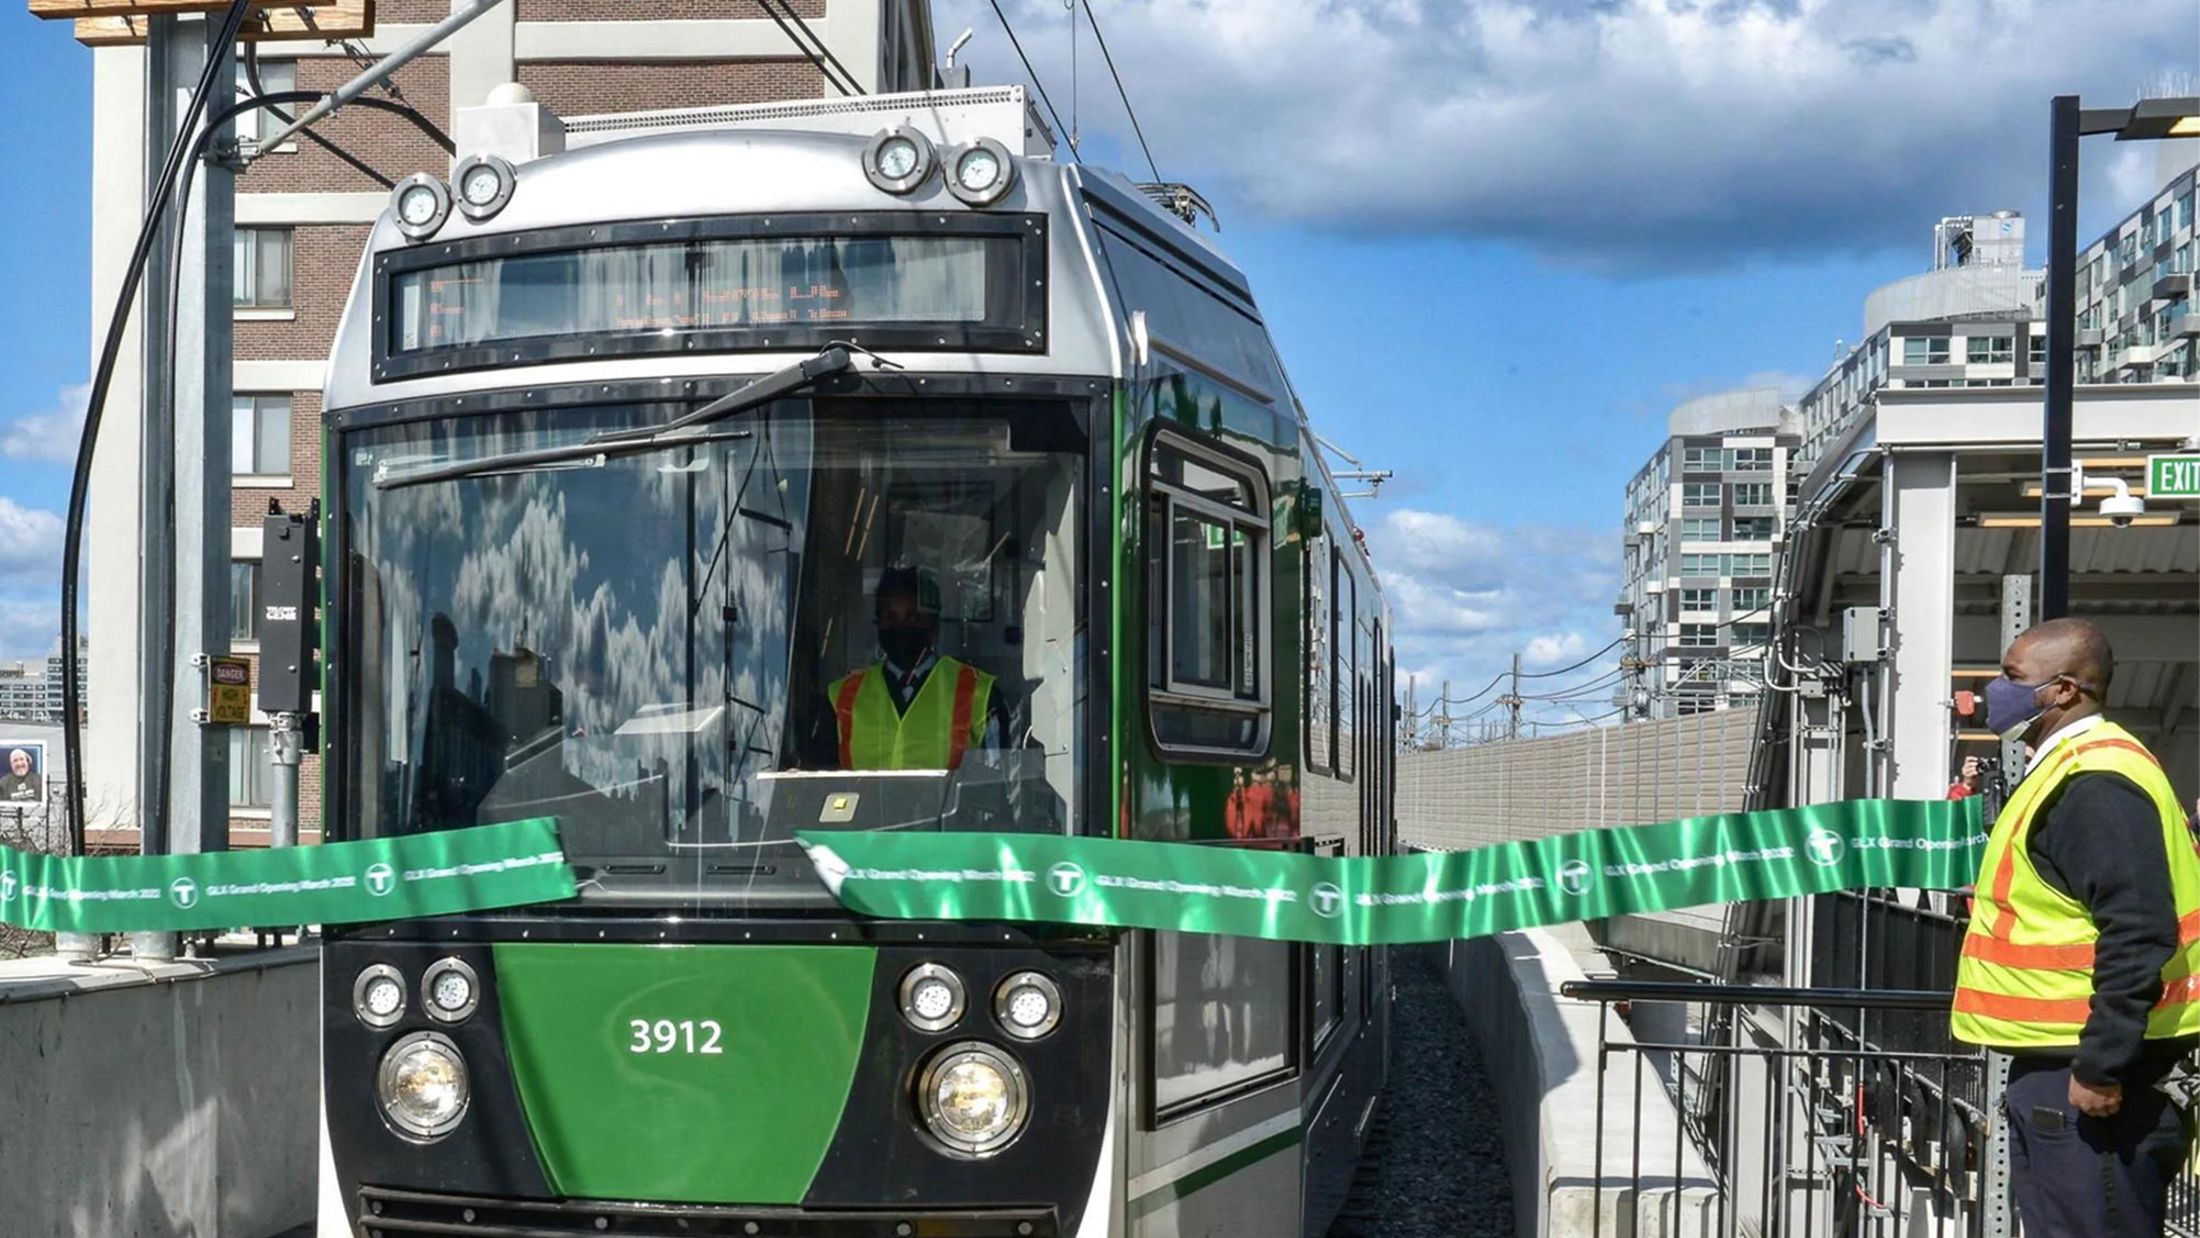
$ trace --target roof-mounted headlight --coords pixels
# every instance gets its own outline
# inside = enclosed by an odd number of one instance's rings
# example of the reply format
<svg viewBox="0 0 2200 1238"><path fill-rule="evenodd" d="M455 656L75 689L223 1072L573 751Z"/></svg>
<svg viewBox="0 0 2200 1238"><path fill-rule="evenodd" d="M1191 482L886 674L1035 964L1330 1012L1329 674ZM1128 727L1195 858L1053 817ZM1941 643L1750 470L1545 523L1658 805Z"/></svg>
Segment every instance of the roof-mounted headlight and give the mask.
<svg viewBox="0 0 2200 1238"><path fill-rule="evenodd" d="M1005 195L1015 181L1015 166L1006 148L995 140L983 137L974 139L951 152L948 163L948 185L953 195L967 204L980 207L989 206Z"/></svg>
<svg viewBox="0 0 2200 1238"><path fill-rule="evenodd" d="M459 208L470 220L481 221L493 217L508 203L516 185L516 173L511 164L502 158L491 154L476 154L468 156L457 165L454 181Z"/></svg>
<svg viewBox="0 0 2200 1238"><path fill-rule="evenodd" d="M897 126L875 134L865 149L863 158L866 175L875 186L890 193L905 195L914 191L928 179L937 161L933 146L925 135L907 126Z"/></svg>
<svg viewBox="0 0 2200 1238"><path fill-rule="evenodd" d="M435 234L447 219L451 208L451 192L441 180L424 173L416 173L399 182L392 191L393 215L397 226L404 235L413 240L424 240Z"/></svg>

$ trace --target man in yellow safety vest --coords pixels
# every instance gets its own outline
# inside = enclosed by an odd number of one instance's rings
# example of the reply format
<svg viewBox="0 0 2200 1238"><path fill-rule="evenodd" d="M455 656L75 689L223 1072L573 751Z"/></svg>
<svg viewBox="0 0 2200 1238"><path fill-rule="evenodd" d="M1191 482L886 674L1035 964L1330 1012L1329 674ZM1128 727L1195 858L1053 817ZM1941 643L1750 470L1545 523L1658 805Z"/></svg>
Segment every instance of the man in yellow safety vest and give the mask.
<svg viewBox="0 0 2200 1238"><path fill-rule="evenodd" d="M837 767L849 770L958 769L971 747L1000 748L1006 729L1005 702L993 676L937 651L941 610L935 582L914 569L898 568L885 571L875 592L875 618L882 660L834 680L827 690L837 734Z"/></svg>
<svg viewBox="0 0 2200 1238"><path fill-rule="evenodd" d="M2027 772L1997 816L1985 850L1957 978L1951 1026L1956 1038L2013 1055L2003 1117L2009 1122L2013 1192L2027 1238L2110 1238L2163 1232L2168 1184L2184 1163L2187 1141L2180 1110L2158 1086L2178 1060L2200 1045L2200 861L2171 783L2145 745L2101 714L2114 663L2105 636L2089 621L2062 618L2035 626L2012 643L1986 692L1988 726L2007 737L2022 736L2032 754Z"/></svg>

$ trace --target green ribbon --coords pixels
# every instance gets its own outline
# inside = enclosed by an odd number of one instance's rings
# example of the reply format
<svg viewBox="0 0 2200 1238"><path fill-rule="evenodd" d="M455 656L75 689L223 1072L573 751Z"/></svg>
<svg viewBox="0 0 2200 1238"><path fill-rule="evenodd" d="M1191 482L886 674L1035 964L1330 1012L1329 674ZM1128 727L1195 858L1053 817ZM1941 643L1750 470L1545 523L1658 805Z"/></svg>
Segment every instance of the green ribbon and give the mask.
<svg viewBox="0 0 2200 1238"><path fill-rule="evenodd" d="M550 817L502 824L306 847L164 856L58 857L0 847L0 921L30 929L94 933L381 921L571 898L577 888Z"/></svg>
<svg viewBox="0 0 2200 1238"><path fill-rule="evenodd" d="M1976 797L1960 801L1863 800L1585 831L1454 852L1340 859L1238 845L1166 843L1003 833L930 834L804 831L798 836L824 880L845 906L864 915L902 919L1005 920L1196 932L1342 945L1400 944L1466 938L1557 923L1721 903L1885 887L1952 889L1973 883L1986 840Z"/></svg>

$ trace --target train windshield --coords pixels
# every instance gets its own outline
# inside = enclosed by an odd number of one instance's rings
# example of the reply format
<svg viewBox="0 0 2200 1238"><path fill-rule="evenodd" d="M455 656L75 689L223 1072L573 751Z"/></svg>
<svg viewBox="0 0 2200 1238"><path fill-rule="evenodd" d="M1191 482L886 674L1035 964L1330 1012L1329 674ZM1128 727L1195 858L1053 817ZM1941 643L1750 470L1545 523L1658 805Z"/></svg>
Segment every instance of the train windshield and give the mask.
<svg viewBox="0 0 2200 1238"><path fill-rule="evenodd" d="M1074 830L1080 809L1086 631L1080 616L1085 414L1072 404L818 398L780 401L723 423L710 440L646 454L570 460L418 485L376 487L375 476L575 443L594 433L659 423L685 409L636 405L536 410L394 424L346 436L341 807L350 836L371 837L551 816L589 895L616 900L724 893L786 898L823 897L791 839L797 830Z"/></svg>

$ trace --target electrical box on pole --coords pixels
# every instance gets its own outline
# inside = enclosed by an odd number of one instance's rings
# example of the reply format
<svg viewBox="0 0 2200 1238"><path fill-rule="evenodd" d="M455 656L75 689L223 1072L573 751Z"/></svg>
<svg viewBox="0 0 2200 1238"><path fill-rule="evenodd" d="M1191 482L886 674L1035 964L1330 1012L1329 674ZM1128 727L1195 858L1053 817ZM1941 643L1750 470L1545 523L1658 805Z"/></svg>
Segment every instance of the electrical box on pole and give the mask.
<svg viewBox="0 0 2200 1238"><path fill-rule="evenodd" d="M314 695L319 685L318 638L320 627L320 594L319 503L316 499L304 515L272 511L264 517L260 593L260 624L259 708L268 715L314 713Z"/></svg>

